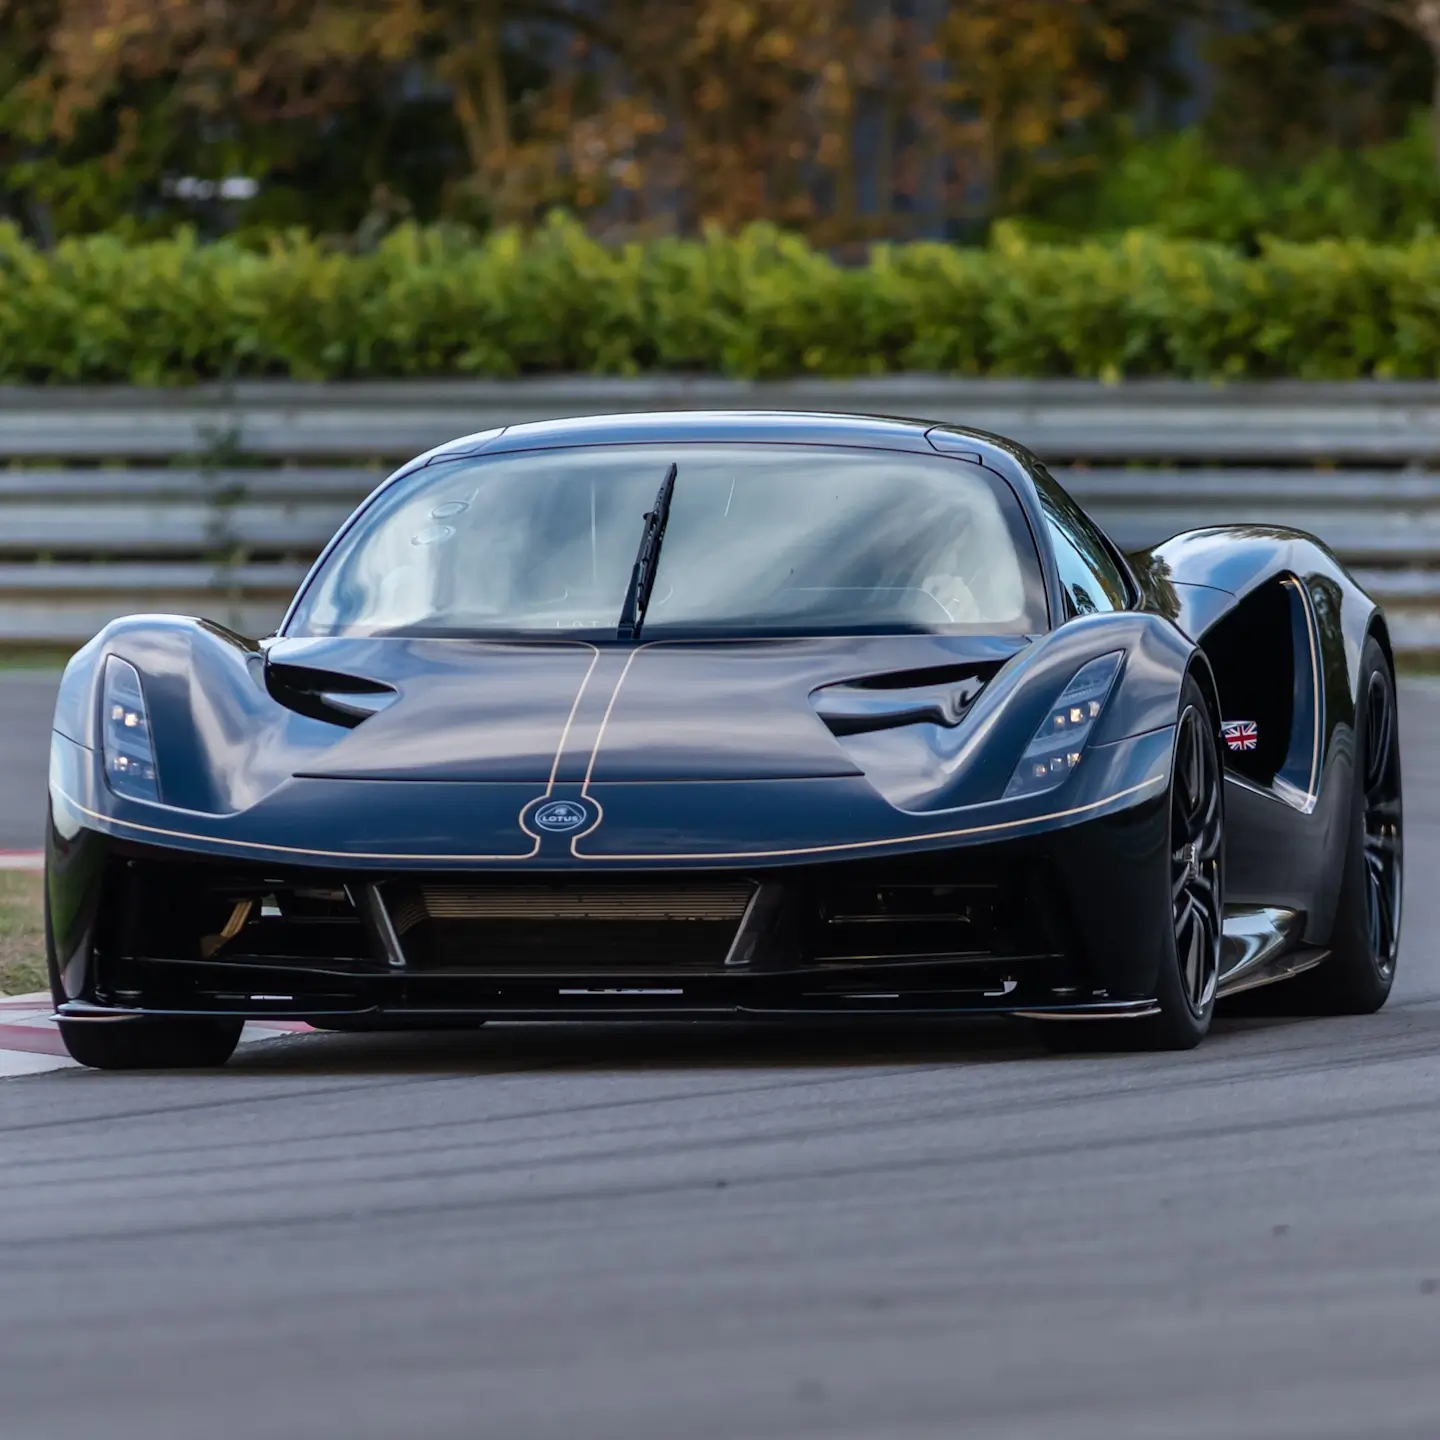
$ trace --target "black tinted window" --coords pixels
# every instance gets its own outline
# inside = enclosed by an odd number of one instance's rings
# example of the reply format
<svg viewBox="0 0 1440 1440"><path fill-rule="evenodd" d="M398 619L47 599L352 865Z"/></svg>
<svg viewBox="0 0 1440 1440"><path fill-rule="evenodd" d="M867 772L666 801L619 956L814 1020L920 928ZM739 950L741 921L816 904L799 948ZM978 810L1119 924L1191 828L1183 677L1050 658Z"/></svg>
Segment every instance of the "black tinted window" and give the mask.
<svg viewBox="0 0 1440 1440"><path fill-rule="evenodd" d="M1037 467L1035 476L1038 493L1052 539L1061 583L1076 614L1082 615L1124 609L1130 602L1129 588L1124 576L1099 531L1043 467Z"/></svg>

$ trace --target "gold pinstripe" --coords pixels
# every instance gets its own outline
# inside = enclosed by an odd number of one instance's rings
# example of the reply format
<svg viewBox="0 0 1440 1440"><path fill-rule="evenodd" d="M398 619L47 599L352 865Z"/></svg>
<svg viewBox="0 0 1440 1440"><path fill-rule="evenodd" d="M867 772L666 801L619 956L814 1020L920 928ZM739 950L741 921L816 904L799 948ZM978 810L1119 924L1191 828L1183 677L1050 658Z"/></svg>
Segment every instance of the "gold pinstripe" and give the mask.
<svg viewBox="0 0 1440 1440"><path fill-rule="evenodd" d="M757 860L900 846L1000 832L1088 813L1116 801L1166 784L1166 776L1158 776L1081 806L1032 817L959 829L813 847L764 851L630 855L577 855L578 859L596 861ZM422 854L382 852L343 852L274 845L175 831L117 819L92 810L60 790L60 798L86 817L141 834L280 854L310 856L333 860L366 860L453 863L517 862L533 858L533 852L523 855Z"/></svg>
<svg viewBox="0 0 1440 1440"><path fill-rule="evenodd" d="M827 854L995 833L1030 825L1068 818L1093 811L1121 799L1164 785L1169 777L1161 775L1084 805L1044 815L947 831L931 832L882 840L871 840L763 851L584 855L575 851L572 841L572 854L579 859L629 862L671 860L697 861L708 860L739 861Z"/></svg>
<svg viewBox="0 0 1440 1440"><path fill-rule="evenodd" d="M560 737L545 793L547 797L554 791L562 756L573 724L588 685L598 663L600 652L599 647L588 642L577 641L568 643L584 646L592 652L589 666L578 690Z"/></svg>
<svg viewBox="0 0 1440 1440"><path fill-rule="evenodd" d="M589 792L596 764L615 705L636 658L643 650L684 641L657 641L639 644L631 651L611 693L593 744L580 794L596 808L597 818L586 830L570 839L571 856L588 862L739 861L792 858L887 848L1004 832L1085 814L1166 783L1166 776L1157 776L1086 804L1042 815L963 828L878 839L761 851L586 855L577 849L579 840L594 832L603 819L603 807ZM391 861L454 864L518 863L534 859L540 852L542 838L519 821L534 843L528 852L517 854L425 854L386 852L341 852L230 839L167 829L119 819L96 812L57 788L58 795L81 815L127 830L166 839L221 845L269 854L301 856L341 861ZM554 791L565 745L599 659L600 648L588 642L562 642L591 649L591 660L568 714L542 800ZM740 779L714 783L751 783ZM755 643L737 636L734 643ZM536 802L530 800L522 809L522 814Z"/></svg>

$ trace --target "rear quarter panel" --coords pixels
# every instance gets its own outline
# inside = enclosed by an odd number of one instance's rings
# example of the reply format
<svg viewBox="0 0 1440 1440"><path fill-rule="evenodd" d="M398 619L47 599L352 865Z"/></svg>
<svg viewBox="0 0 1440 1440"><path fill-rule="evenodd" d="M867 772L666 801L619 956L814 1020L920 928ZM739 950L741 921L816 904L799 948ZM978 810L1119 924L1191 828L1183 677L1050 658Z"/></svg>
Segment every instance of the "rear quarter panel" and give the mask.
<svg viewBox="0 0 1440 1440"><path fill-rule="evenodd" d="M1208 634L1260 587L1281 578L1296 584L1308 611L1311 652L1297 658L1297 680L1305 669L1314 700L1312 779L1305 795L1281 798L1231 778L1227 788L1227 883L1230 902L1279 905L1306 913L1305 941L1319 945L1328 942L1350 833L1360 659L1367 637L1373 632L1389 654L1388 630L1378 606L1323 543L1305 533L1278 527L1214 527L1174 537L1136 558L1153 604L1168 609L1179 626L1203 648ZM1278 658L1257 648L1252 661L1257 668L1275 664Z"/></svg>

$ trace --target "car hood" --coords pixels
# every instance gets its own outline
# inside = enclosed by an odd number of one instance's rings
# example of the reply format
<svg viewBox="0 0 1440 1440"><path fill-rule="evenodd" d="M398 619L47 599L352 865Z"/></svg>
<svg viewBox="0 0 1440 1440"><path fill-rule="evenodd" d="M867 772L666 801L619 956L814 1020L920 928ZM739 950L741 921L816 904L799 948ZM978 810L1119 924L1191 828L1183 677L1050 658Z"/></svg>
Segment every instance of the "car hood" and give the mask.
<svg viewBox="0 0 1440 1440"><path fill-rule="evenodd" d="M112 623L70 664L57 699L50 794L57 835L97 824L140 843L375 867L675 863L790 863L795 856L975 842L1139 802L1163 782L1178 688L1193 647L1171 623L1153 615L1085 616L1041 637L891 636L592 645L565 640L519 644L410 638L281 640L258 646L204 621L143 615ZM1088 660L1119 651L1127 656L1118 686L1063 797L1003 798L1022 754L1066 684ZM142 676L162 790L158 802L123 798L106 786L100 765L100 680L107 655L128 659Z"/></svg>
<svg viewBox="0 0 1440 1440"><path fill-rule="evenodd" d="M293 774L323 779L555 783L700 782L734 780L801 780L864 774L874 735L926 722L937 731L957 729L984 686L1027 642L1021 637L907 635L734 641L666 641L600 646L579 642L506 643L418 639L279 641L268 650L267 675L272 695L294 708L316 714L333 703L336 723L353 725L322 750L307 750Z"/></svg>

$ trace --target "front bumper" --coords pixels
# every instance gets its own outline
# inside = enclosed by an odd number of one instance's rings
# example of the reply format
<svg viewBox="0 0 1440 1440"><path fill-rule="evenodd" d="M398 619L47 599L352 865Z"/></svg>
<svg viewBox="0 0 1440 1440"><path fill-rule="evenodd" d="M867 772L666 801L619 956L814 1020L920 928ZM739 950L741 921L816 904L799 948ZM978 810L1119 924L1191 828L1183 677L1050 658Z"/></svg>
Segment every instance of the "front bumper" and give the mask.
<svg viewBox="0 0 1440 1440"><path fill-rule="evenodd" d="M1169 922L1164 791L1091 819L996 844L930 848L890 857L711 868L509 872L312 867L284 859L266 863L143 844L90 828L52 834L48 878L53 926L52 975L63 1018L98 1022L152 1015L220 1015L319 1021L341 1018L417 1023L465 1018L530 1020L1020 1013L1085 1015L1150 1013L1160 941Z"/></svg>

